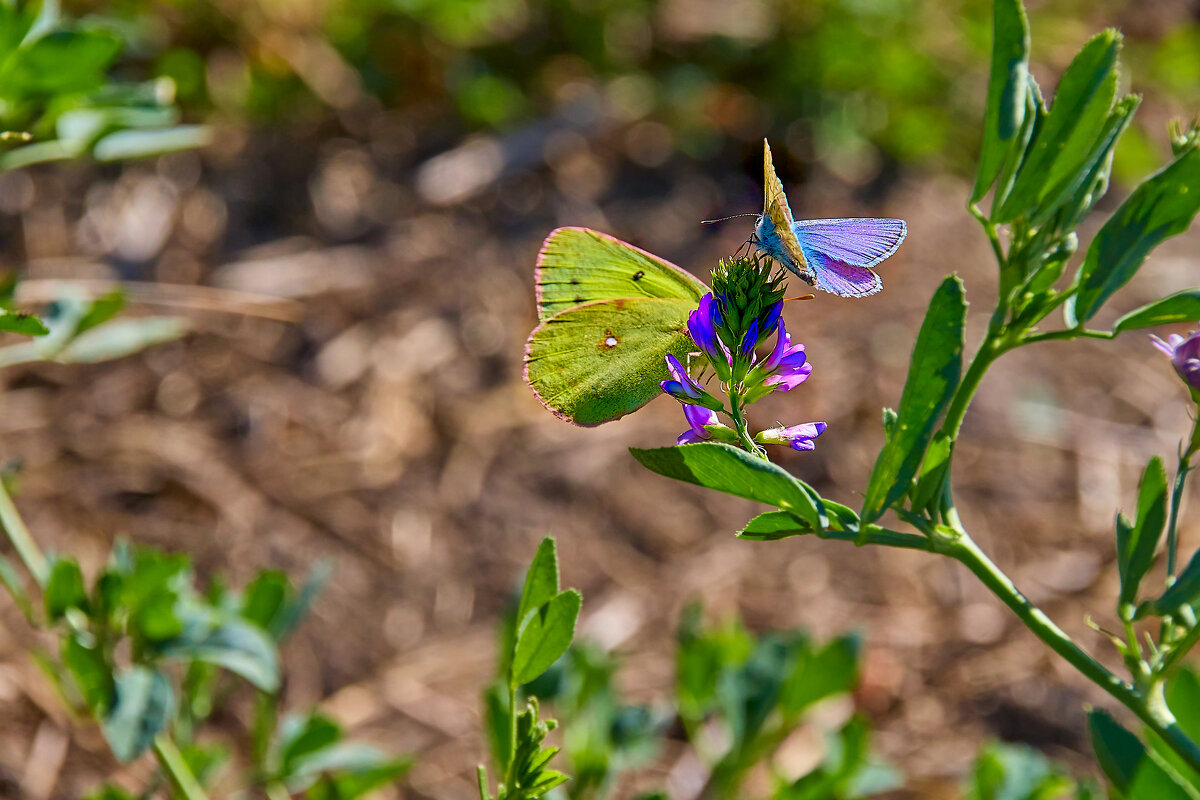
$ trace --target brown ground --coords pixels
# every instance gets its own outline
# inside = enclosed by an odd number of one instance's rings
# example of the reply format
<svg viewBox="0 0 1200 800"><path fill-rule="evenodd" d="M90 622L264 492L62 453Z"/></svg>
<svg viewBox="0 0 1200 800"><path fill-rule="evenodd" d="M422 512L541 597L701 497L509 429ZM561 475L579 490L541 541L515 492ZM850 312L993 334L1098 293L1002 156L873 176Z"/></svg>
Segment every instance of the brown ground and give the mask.
<svg viewBox="0 0 1200 800"><path fill-rule="evenodd" d="M700 273L745 237L749 220L735 220L707 239L694 221L753 202L756 178L731 165L719 180L685 167L639 197L598 205L594 195L553 193L588 177L611 182L609 142L573 140L557 171L530 172L459 206L423 205L410 182L382 178L388 154L337 141L312 154L316 179L307 186L284 168L255 168L255 150L183 156L103 174L79 169L0 179L7 235L32 278L122 276L270 294L295 300L294 324L223 312L189 312L196 334L120 362L88 367L39 366L7 370L0 405L4 458L24 463L18 503L43 546L79 554L86 571L97 569L115 536L194 553L200 575L228 574L237 584L265 566L301 575L319 558L336 562L335 576L285 655L289 705L323 704L358 735L418 757L403 797L466 798L481 755L478 693L493 668L493 623L540 536L557 535L565 581L585 594L581 632L624 654L621 684L634 700L664 699L671 685L673 633L683 604L700 598L714 615L742 614L754 629L802 627L823 635L857 627L867 639L866 677L858 698L877 726L877 749L911 774L914 797L949 798L980 742L993 737L1026 741L1086 768L1082 706L1110 702L1053 657L961 568L932 556L801 539L771 544L740 543L731 534L757 510L752 504L674 483L641 470L625 448L670 443L684 425L676 404L663 398L623 421L595 429L572 428L543 411L520 380L520 352L534 318L530 271L540 240L554 224L593 224ZM1109 624L1116 583L1110 528L1115 506L1130 506L1139 469L1151 452L1171 455L1188 422L1184 391L1143 334L1108 343L1053 343L1009 356L988 378L967 424L955 474L965 521L984 547L1055 620L1113 666L1113 650L1083 623L1086 612ZM931 291L946 272L959 272L973 301L969 342L977 341L994 283L986 242L961 207L967 186L958 179L919 175L899 180L880 207L863 207L833 179L818 173L793 200L801 217L886 213L909 219L909 240L883 268L886 290L867 301L822 298L787 309L789 328L807 347L816 372L803 388L762 405L759 421L828 421L815 453L783 456L783 463L831 497L854 504L882 438L878 409L896 403L917 326ZM115 769L96 730L67 721L26 651L50 642L34 638L6 596L0 613L0 796L73 797ZM1114 305L1118 312L1194 282L1189 273L1200 232L1169 242ZM692 768L673 745L637 785L670 785L682 799ZM277 228L255 220L273 190ZM219 721L240 736L238 703ZM317 209L315 220L302 216L308 190ZM1197 525L1184 521L1183 540L1197 542ZM140 762L119 774L134 778L151 766Z"/></svg>

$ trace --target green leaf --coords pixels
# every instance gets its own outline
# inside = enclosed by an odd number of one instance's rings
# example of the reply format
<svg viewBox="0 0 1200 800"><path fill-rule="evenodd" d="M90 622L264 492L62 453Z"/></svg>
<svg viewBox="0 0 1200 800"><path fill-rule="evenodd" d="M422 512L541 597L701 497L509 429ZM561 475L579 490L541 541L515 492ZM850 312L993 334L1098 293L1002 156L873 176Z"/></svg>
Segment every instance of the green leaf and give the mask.
<svg viewBox="0 0 1200 800"><path fill-rule="evenodd" d="M748 499L794 512L815 528L824 528L829 523L821 499L814 490L777 465L726 443L704 442L680 446L651 449L630 448L633 456L648 469L665 476Z"/></svg>
<svg viewBox="0 0 1200 800"><path fill-rule="evenodd" d="M820 649L810 648L802 652L795 667L786 679L780 693L779 708L787 715L796 716L813 704L833 695L849 692L858 681L858 665L861 649L861 642L857 636L847 635L834 639Z"/></svg>
<svg viewBox="0 0 1200 800"><path fill-rule="evenodd" d="M1192 741L1200 741L1200 680L1192 669L1185 666L1174 671L1167 680L1164 693L1168 707L1176 719L1178 725ZM1146 730L1147 742L1161 759L1194 789L1200 789L1200 774L1185 761L1159 737L1151 731Z"/></svg>
<svg viewBox="0 0 1200 800"><path fill-rule="evenodd" d="M104 72L119 53L122 45L111 33L98 30L57 30L18 51L6 64L0 75L0 95L11 98L29 94L59 95L87 91L100 87L104 80Z"/></svg>
<svg viewBox="0 0 1200 800"><path fill-rule="evenodd" d="M164 730L173 712L174 694L170 682L163 673L143 666L133 666L119 673L115 680L112 705L102 722L102 730L115 756L122 762L130 761L146 750L160 731Z"/></svg>
<svg viewBox="0 0 1200 800"><path fill-rule="evenodd" d="M913 511L919 512L929 507L941 495L950 463L953 442L945 432L939 431L934 436L925 454L917 481L913 489L911 502Z"/></svg>
<svg viewBox="0 0 1200 800"><path fill-rule="evenodd" d="M230 617L213 626L197 618L188 619L184 635L161 644L159 652L164 658L183 661L198 661L217 665L242 677L263 691L272 692L279 687L279 666L277 650L273 641L260 627L241 619Z"/></svg>
<svg viewBox="0 0 1200 800"><path fill-rule="evenodd" d="M907 378L899 406L896 431L886 442L876 462L867 487L861 518L866 521L874 521L889 507L906 494L913 478L923 461L926 448L943 412L954 393L960 378L964 340L966 304L961 280L954 275L945 279L934 295L917 338Z"/></svg>
<svg viewBox="0 0 1200 800"><path fill-rule="evenodd" d="M285 573L274 570L263 570L244 588L241 609L241 616L264 630L269 629L272 622L285 604L290 590L290 583Z"/></svg>
<svg viewBox="0 0 1200 800"><path fill-rule="evenodd" d="M1113 329L1114 335L1128 330L1141 329L1160 325L1187 322L1194 322L1200 320L1200 289L1188 289L1153 302L1126 314L1117 320Z"/></svg>
<svg viewBox="0 0 1200 800"><path fill-rule="evenodd" d="M494 760L502 774L508 770L508 760L512 751L512 722L510 718L507 699L509 688L498 682L487 688L483 694L487 738Z"/></svg>
<svg viewBox="0 0 1200 800"><path fill-rule="evenodd" d="M551 537L545 537L540 544L526 575L516 620L518 627L522 625L527 615L546 604L559 593L559 574L555 540Z"/></svg>
<svg viewBox="0 0 1200 800"><path fill-rule="evenodd" d="M1134 276L1150 252L1164 240L1187 229L1200 208L1200 149L1193 147L1164 169L1140 184L1103 226L1092 241L1075 281L1079 289L1066 305L1064 313L1068 327L1077 327L1092 317L1110 297Z"/></svg>
<svg viewBox="0 0 1200 800"><path fill-rule="evenodd" d="M15 333L30 336L44 336L50 332L40 319L33 315L13 312L3 309L0 313L0 333Z"/></svg>
<svg viewBox="0 0 1200 800"><path fill-rule="evenodd" d="M528 683L538 677L566 651L572 641L582 599L578 591L572 589L560 593L530 615L518 629L517 640L511 670L510 687L515 687Z"/></svg>
<svg viewBox="0 0 1200 800"><path fill-rule="evenodd" d="M743 529L736 534L739 538L750 541L774 541L795 536L813 533L814 529L811 525L797 515L784 511L771 511L759 515L750 520Z"/></svg>
<svg viewBox="0 0 1200 800"><path fill-rule="evenodd" d="M1184 605L1194 604L1200 596L1200 551L1196 551L1183 571L1172 585L1156 600L1150 604L1156 614L1168 614L1174 612Z"/></svg>
<svg viewBox="0 0 1200 800"><path fill-rule="evenodd" d="M1125 729L1106 711L1098 709L1089 712L1088 719L1092 743L1101 767L1111 782L1126 800L1196 800L1197 794L1185 786L1180 779L1165 767L1155 754L1147 750L1135 735Z"/></svg>
<svg viewBox="0 0 1200 800"><path fill-rule="evenodd" d="M993 214L993 222L1009 222L1019 216L1029 214L1043 207L1043 201L1052 190L1082 171L1104 130L1115 98L1117 80L1116 63L1122 37L1110 28L1093 37L1075 57L1063 76L1048 114L1034 135L1008 196Z"/></svg>
<svg viewBox="0 0 1200 800"><path fill-rule="evenodd" d="M54 622L61 619L70 608L87 609L88 605L86 591L81 570L76 560L71 557L55 560L45 589L44 598L47 617Z"/></svg>
<svg viewBox="0 0 1200 800"><path fill-rule="evenodd" d="M93 300L77 324L75 331L76 336L107 321L118 314L125 306L126 297L120 289L101 296Z"/></svg>
<svg viewBox="0 0 1200 800"><path fill-rule="evenodd" d="M984 137L975 184L970 202L976 202L983 197L998 175L1006 159L1018 159L1020 152L1013 152L1025 116L1028 87L1028 64L1030 45L1030 35L1025 11L1020 0L995 0L993 7L993 35L992 58L984 122Z"/></svg>
<svg viewBox="0 0 1200 800"><path fill-rule="evenodd" d="M1121 586L1119 598L1119 604L1130 604L1136 601L1137 591L1141 580L1153 565L1156 548L1164 530L1167 516L1167 478L1161 458L1154 456L1146 466L1139 487L1136 517L1132 525L1122 518L1117 521L1117 546L1118 564Z"/></svg>
<svg viewBox="0 0 1200 800"><path fill-rule="evenodd" d="M322 714L291 714L281 723L279 738L279 768L278 777L285 778L293 774L300 760L334 744L342 739L341 727L331 719Z"/></svg>
<svg viewBox="0 0 1200 800"><path fill-rule="evenodd" d="M72 634L66 638L63 648L63 662L72 676L88 709L95 715L103 715L110 706L114 689L114 681L111 669L99 647L83 643L78 634Z"/></svg>
<svg viewBox="0 0 1200 800"><path fill-rule="evenodd" d="M294 631L311 607L313 602L332 574L332 565L322 561L315 564L298 592L285 603L266 628L273 638L278 642L284 641Z"/></svg>

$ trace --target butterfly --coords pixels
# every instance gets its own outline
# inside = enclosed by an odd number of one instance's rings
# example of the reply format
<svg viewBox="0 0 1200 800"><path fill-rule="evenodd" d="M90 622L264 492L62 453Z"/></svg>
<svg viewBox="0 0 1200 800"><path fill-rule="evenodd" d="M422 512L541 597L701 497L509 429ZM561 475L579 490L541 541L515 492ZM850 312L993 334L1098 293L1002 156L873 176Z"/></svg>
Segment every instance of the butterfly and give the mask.
<svg viewBox="0 0 1200 800"><path fill-rule="evenodd" d="M758 218L750 241L764 253L816 288L845 297L865 297L882 289L882 280L872 269L895 253L907 233L906 222L899 219L866 218L794 220L780 181L774 170L769 144L764 139L764 210Z"/></svg>
<svg viewBox="0 0 1200 800"><path fill-rule="evenodd" d="M611 236L587 228L570 227L553 230L542 245L535 272L539 325L532 331L525 349L524 378L540 402L558 417L581 426L594 426L625 416L661 394L659 383L668 377L664 356L670 354L682 360L696 348L687 332L687 317L709 290L705 284L681 268Z"/></svg>

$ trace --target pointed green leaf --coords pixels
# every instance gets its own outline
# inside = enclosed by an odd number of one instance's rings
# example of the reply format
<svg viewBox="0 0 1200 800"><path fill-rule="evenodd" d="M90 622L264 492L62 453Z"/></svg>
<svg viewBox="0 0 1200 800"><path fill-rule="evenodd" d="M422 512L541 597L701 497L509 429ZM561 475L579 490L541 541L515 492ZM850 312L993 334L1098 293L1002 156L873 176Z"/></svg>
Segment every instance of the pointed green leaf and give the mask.
<svg viewBox="0 0 1200 800"><path fill-rule="evenodd" d="M631 453L644 466L661 475L770 505L796 513L815 529L825 528L829 521L820 498L813 489L777 465L727 443L704 442L695 444L644 450L631 447Z"/></svg>
<svg viewBox="0 0 1200 800"><path fill-rule="evenodd" d="M1200 320L1200 289L1188 289L1153 302L1126 314L1118 319L1114 325L1113 332L1115 333L1173 323L1194 322Z"/></svg>
<svg viewBox="0 0 1200 800"><path fill-rule="evenodd" d="M1176 580L1157 600L1153 601L1150 605L1154 613L1161 614L1168 614L1178 610L1181 606L1195 604L1200 597L1200 551L1196 551L1183 571Z"/></svg>
<svg viewBox="0 0 1200 800"><path fill-rule="evenodd" d="M739 538L751 541L772 541L815 532L812 526L797 515L784 511L771 511L759 515L750 520L742 530L736 534Z"/></svg>
<svg viewBox="0 0 1200 800"><path fill-rule="evenodd" d="M46 613L49 620L56 621L63 617L67 610L73 608L87 608L87 596L80 567L73 557L57 559L53 564L44 595Z"/></svg>
<svg viewBox="0 0 1200 800"><path fill-rule="evenodd" d="M1118 563L1121 585L1119 601L1122 605L1135 602L1139 583L1153 564L1157 545L1165 527L1167 512L1167 481L1162 459L1156 456L1147 464L1140 482L1136 516L1132 527L1119 518L1117 528Z"/></svg>
<svg viewBox="0 0 1200 800"><path fill-rule="evenodd" d="M115 756L122 762L130 761L148 748L156 735L166 727L174 709L174 693L170 682L163 673L141 666L133 666L118 674L115 680L112 706L102 722L102 730Z"/></svg>
<svg viewBox="0 0 1200 800"><path fill-rule="evenodd" d="M30 314L17 313L6 310L0 310L0 333L15 333L30 336L43 336L50 332L39 318Z"/></svg>
<svg viewBox="0 0 1200 800"><path fill-rule="evenodd" d="M516 620L518 627L522 624L529 613L549 602L559 591L559 575L555 540L551 537L545 537L540 544L526 575Z"/></svg>
<svg viewBox="0 0 1200 800"><path fill-rule="evenodd" d="M1089 712L1088 719L1092 743L1099 762L1107 777L1126 800L1196 800L1197 796L1194 790L1189 790L1173 772L1168 770L1157 756L1146 748L1136 736L1124 728L1106 711L1098 709Z"/></svg>
<svg viewBox="0 0 1200 800"><path fill-rule="evenodd" d="M1031 141L1010 192L992 219L997 222L1008 222L1019 216L1031 213L1042 205L1042 201L1052 189L1082 170L1097 141L1101 138L1115 98L1117 80L1116 65L1121 39L1117 31L1109 29L1092 38L1075 57L1062 78L1048 114Z"/></svg>
<svg viewBox="0 0 1200 800"><path fill-rule="evenodd" d="M912 495L912 509L918 512L929 507L942 492L950 462L953 442L945 432L939 431L933 438L926 452Z"/></svg>
<svg viewBox="0 0 1200 800"><path fill-rule="evenodd" d="M272 692L279 687L279 665L277 651L274 642L266 632L252 623L238 618L230 617L211 627L207 624L190 620L183 635L162 644L159 651L164 658L214 664L237 674L263 691Z"/></svg>
<svg viewBox="0 0 1200 800"><path fill-rule="evenodd" d="M581 606L581 595L573 589L560 593L530 615L519 630L512 664L510 686L514 687L526 684L538 677L547 669L567 650L573 638L575 626Z"/></svg>
<svg viewBox="0 0 1200 800"><path fill-rule="evenodd" d="M861 516L864 521L874 521L890 506L905 495L924 458L925 450L944 410L952 397L960 379L964 338L966 304L961 280L953 275L945 279L934 295L917 338L907 378L899 406L895 433L889 437L876 462L867 489Z"/></svg>
<svg viewBox="0 0 1200 800"><path fill-rule="evenodd" d="M1171 164L1139 185L1104 225L1093 240L1076 277L1078 291L1067 303L1064 313L1068 327L1076 327L1091 318L1111 296L1132 278L1151 251L1163 241L1186 230L1200 208L1200 148L1191 148Z"/></svg>
<svg viewBox="0 0 1200 800"><path fill-rule="evenodd" d="M975 184L970 201L976 202L983 197L998 175L1006 159L1017 159L1021 155L1013 150L1025 117L1028 80L1028 66L1030 38L1027 18L1021 0L995 0L993 8L993 35L992 58L984 122L984 137Z"/></svg>
<svg viewBox="0 0 1200 800"><path fill-rule="evenodd" d="M79 636L73 634L67 638L62 650L63 662L72 676L88 709L94 714L100 715L106 712L110 705L114 688L114 683L110 665L106 661L99 647L82 642Z"/></svg>

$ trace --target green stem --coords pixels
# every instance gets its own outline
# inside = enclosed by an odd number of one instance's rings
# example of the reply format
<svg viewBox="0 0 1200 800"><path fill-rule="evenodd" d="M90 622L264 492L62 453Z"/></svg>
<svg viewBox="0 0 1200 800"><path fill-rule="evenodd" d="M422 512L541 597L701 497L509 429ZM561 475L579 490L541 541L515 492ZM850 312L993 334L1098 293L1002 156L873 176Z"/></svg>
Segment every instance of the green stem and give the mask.
<svg viewBox="0 0 1200 800"><path fill-rule="evenodd" d="M1021 345L1031 344L1048 341L1065 340L1073 340L1079 338L1089 338L1107 340L1113 340L1116 336L1115 332L1084 329L1065 329L1026 336L1021 339Z"/></svg>
<svg viewBox="0 0 1200 800"><path fill-rule="evenodd" d="M160 766L171 782L185 800L208 800L207 795L191 771L181 753L170 737L165 734L160 734L154 738L153 750Z"/></svg>
<svg viewBox="0 0 1200 800"><path fill-rule="evenodd" d="M511 788L514 783L513 774L517 744L516 740L517 736L517 686L511 681L511 666L510 669L510 679L508 683L508 702L509 736L507 762L503 767L504 785Z"/></svg>
<svg viewBox="0 0 1200 800"><path fill-rule="evenodd" d="M961 534L940 543L939 550L962 563L976 575L990 591L1009 607L1034 634L1071 665L1135 714L1168 744L1174 752L1194 769L1200 771L1200 747L1181 730L1165 704L1156 700L1156 691L1144 695L1131 685L1123 681L1086 653L1043 612L1029 601L1014 584L978 547L968 535Z"/></svg>
<svg viewBox="0 0 1200 800"><path fill-rule="evenodd" d="M0 479L0 522L18 555L31 575L40 587L44 587L48 578L49 568L45 557L27 529L9 493Z"/></svg>
<svg viewBox="0 0 1200 800"><path fill-rule="evenodd" d="M823 530L816 533L818 538L830 540L847 541L859 544L881 545L885 546L928 551L932 550L930 541L927 537L886 529L874 524L866 524L862 531Z"/></svg>
<svg viewBox="0 0 1200 800"><path fill-rule="evenodd" d="M748 421L744 413L745 404L740 392L737 387L732 387L729 393L730 405L730 415L734 422L740 443L747 451L761 458L766 458L765 450L755 443L749 431Z"/></svg>
<svg viewBox="0 0 1200 800"><path fill-rule="evenodd" d="M1200 413L1193 419L1193 426L1188 445L1180 453L1172 495L1167 530L1167 585L1173 584L1176 573L1178 536L1177 523L1186 477L1191 468L1190 460L1200 446Z"/></svg>
<svg viewBox="0 0 1200 800"><path fill-rule="evenodd" d="M956 390L946 414L942 429L951 439L956 439L967 410L988 368L1007 349L1002 346L999 334L993 330L989 330Z"/></svg>

